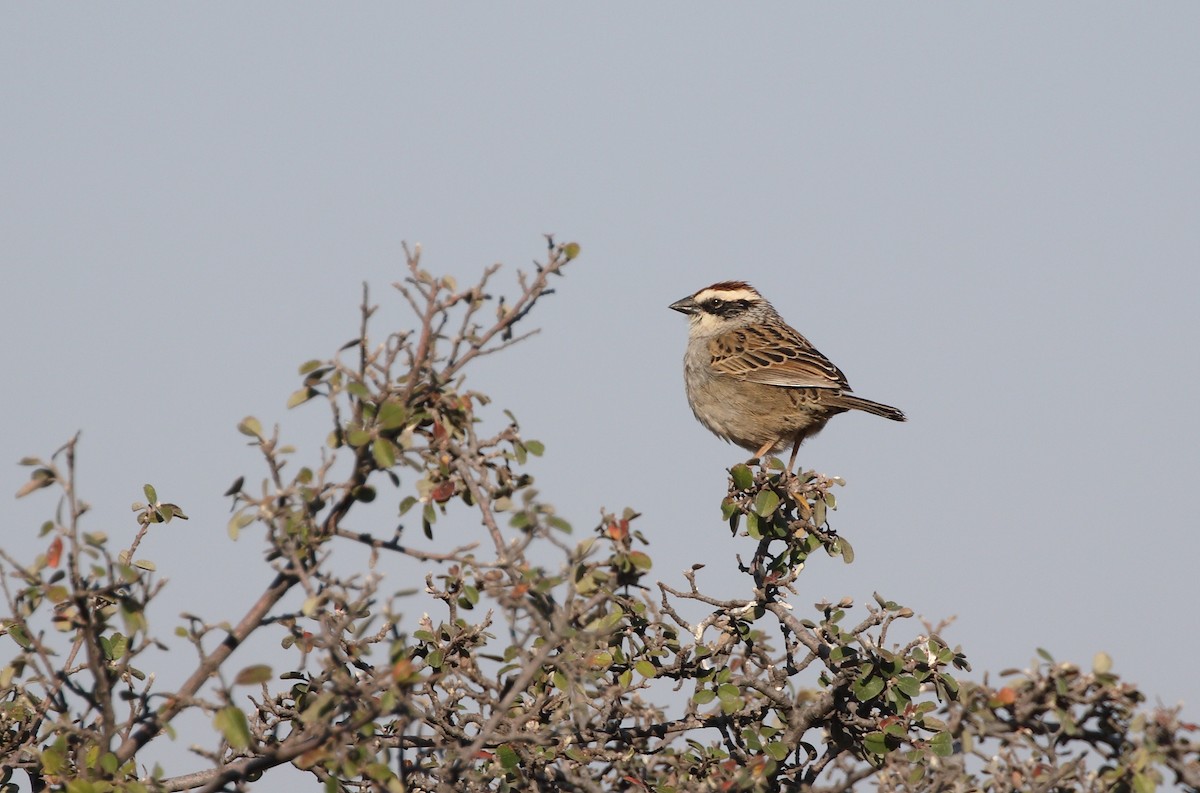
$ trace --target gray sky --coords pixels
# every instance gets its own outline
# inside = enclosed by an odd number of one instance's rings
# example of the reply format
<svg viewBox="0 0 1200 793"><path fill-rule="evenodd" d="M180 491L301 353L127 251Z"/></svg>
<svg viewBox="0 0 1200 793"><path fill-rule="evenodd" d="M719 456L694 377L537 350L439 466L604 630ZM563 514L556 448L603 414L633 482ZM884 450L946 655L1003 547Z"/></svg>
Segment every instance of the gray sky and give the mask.
<svg viewBox="0 0 1200 793"><path fill-rule="evenodd" d="M1028 665L1039 645L1086 667L1099 649L1151 696L1200 714L1193 664L1198 514L1188 500L1199 479L1200 58L1198 4L1026 3L993 4L541 5L408 6L6 5L0 26L0 256L0 330L8 351L0 461L49 452L82 428L80 488L94 506L88 527L122 537L135 529L129 508L147 481L190 513L190 523L155 533L143 548L170 580L157 632L168 638L180 610L231 620L267 580L256 533L230 544L223 490L238 475L263 473L234 426L252 413L314 456L327 430L318 409L284 410L301 362L330 354L356 331L360 282L369 281L388 318L402 315L388 284L402 275L401 241L421 242L427 268L469 279L495 260L521 267L542 254L544 231L582 243L584 255L536 317L544 334L481 369L475 387L491 393L548 446L538 483L582 535L605 508L638 507L658 576L678 585L682 568L703 561L702 583L717 591L738 582L733 555L751 549L719 521L727 467L746 457L696 424L684 400L681 366L687 323L666 304L718 279L746 278L847 374L857 393L906 410L904 426L857 414L839 417L801 452L802 465L847 478L833 524L857 549L853 566L816 558L802 579L800 604L879 592L934 620L958 615L946 638L962 643L978 673ZM35 529L53 510L46 496L5 505L3 547L27 559L44 548ZM28 471L9 465L0 492L15 493ZM478 529L462 520L456 540Z"/></svg>

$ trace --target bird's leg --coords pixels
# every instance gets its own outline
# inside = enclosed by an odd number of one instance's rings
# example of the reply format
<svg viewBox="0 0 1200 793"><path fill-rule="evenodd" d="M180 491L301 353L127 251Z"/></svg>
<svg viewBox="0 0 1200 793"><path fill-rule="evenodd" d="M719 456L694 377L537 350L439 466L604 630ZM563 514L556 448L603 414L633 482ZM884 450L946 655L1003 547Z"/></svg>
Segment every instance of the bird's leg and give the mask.
<svg viewBox="0 0 1200 793"><path fill-rule="evenodd" d="M764 444L754 455L758 460L760 466L762 465L766 455L778 442L773 440Z"/></svg>
<svg viewBox="0 0 1200 793"><path fill-rule="evenodd" d="M786 470L788 474L791 474L799 449L804 438L803 433L797 433L788 465Z"/></svg>

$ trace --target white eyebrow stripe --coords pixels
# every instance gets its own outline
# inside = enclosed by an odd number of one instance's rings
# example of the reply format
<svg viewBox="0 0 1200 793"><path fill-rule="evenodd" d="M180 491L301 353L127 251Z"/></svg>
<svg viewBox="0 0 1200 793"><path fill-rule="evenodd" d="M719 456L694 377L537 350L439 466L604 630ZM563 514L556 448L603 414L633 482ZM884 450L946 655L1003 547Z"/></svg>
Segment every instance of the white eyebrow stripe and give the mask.
<svg viewBox="0 0 1200 793"><path fill-rule="evenodd" d="M747 289L727 290L718 290L706 288L695 295L694 300L701 303L715 298L730 302L739 301L756 301L762 298L755 292Z"/></svg>

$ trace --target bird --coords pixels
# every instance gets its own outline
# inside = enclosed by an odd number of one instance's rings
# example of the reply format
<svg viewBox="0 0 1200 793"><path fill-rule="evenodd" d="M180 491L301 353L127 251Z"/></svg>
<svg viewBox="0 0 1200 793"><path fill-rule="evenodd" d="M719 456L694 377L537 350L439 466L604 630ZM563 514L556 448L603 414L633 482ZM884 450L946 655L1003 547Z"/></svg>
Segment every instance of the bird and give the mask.
<svg viewBox="0 0 1200 793"><path fill-rule="evenodd" d="M684 360L685 386L690 407L698 421L718 437L750 451L761 461L767 453L782 452L790 442L793 451L786 470L790 473L802 442L820 431L832 416L855 409L902 422L907 418L900 409L854 395L843 372L782 318L776 309L749 283L734 280L717 282L669 305L689 319L689 338Z"/></svg>

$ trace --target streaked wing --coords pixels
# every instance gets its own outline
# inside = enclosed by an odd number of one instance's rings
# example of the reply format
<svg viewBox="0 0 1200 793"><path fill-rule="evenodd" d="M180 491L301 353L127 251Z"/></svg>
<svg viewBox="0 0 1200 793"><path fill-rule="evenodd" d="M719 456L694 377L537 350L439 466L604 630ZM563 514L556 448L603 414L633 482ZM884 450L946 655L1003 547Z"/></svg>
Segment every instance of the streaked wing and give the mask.
<svg viewBox="0 0 1200 793"><path fill-rule="evenodd" d="M842 372L797 332L787 326L756 325L733 331L711 339L708 344L713 369L720 373L751 382L795 388L832 388L849 390L846 379Z"/></svg>

